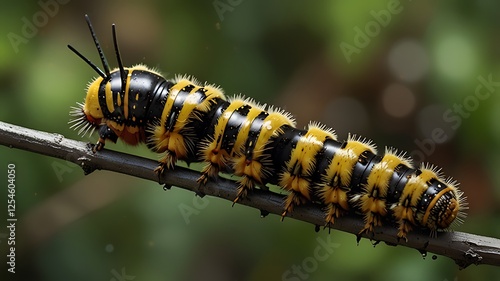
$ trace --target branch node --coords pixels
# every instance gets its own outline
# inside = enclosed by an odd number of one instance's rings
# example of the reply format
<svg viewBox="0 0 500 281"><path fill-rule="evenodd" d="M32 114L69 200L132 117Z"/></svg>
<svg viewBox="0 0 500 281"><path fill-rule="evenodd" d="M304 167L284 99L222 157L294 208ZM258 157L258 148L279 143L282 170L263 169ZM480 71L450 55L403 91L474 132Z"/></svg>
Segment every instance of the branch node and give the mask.
<svg viewBox="0 0 500 281"><path fill-rule="evenodd" d="M461 268L459 269L463 269L467 267L472 264L478 265L482 263L481 262L483 258L480 254L476 253L473 249L468 249L464 254L464 259L462 260L455 260L456 264Z"/></svg>
<svg viewBox="0 0 500 281"><path fill-rule="evenodd" d="M87 164L91 162L91 159L86 156L82 156L77 158L77 161L79 161L80 166L82 169L84 173L84 175L88 175L95 171L96 169L95 165Z"/></svg>

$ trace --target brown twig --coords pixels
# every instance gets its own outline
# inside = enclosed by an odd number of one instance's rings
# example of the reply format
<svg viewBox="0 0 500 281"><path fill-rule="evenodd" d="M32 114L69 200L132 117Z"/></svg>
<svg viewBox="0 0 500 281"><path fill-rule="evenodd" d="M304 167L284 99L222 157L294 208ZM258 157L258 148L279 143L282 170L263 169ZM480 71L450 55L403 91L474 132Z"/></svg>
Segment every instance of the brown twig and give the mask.
<svg viewBox="0 0 500 281"><path fill-rule="evenodd" d="M89 144L82 142L64 138L62 135L38 131L6 123L0 121L0 144L10 147L34 152L66 160L78 164L87 175L95 170L107 170L130 175L158 182L158 177L153 171L157 165L157 161L109 150L104 150L94 154ZM413 232L408 235L408 241L398 241L396 234L397 229L389 225L388 226L378 227L375 234L369 238L375 241L382 241L391 245L400 245L416 249L423 253L430 252L448 257L454 260L460 267L464 268L471 264L478 264L500 265L500 239L459 232L440 233L434 238L423 232ZM231 201L237 196L236 185L233 181L220 178L216 183L210 181L200 190L196 180L200 176L199 172L179 167L167 172L161 180L167 187L175 186L201 194L223 198ZM281 214L283 206L283 195L261 190L257 190L238 203L255 208L264 213ZM311 223L315 225L324 225L324 214L320 206L311 204L297 207L289 216L295 219ZM359 216L349 215L336 220L333 228L355 234L363 227L363 223Z"/></svg>

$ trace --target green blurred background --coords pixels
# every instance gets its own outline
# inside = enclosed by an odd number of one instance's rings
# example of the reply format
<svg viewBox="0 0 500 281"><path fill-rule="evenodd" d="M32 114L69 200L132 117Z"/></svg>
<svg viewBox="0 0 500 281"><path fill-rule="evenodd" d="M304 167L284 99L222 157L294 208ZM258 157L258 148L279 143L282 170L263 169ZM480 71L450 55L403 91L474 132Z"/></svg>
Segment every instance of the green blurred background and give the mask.
<svg viewBox="0 0 500 281"><path fill-rule="evenodd" d="M499 50L500 4L493 0L469 1L349 1L250 1L234 0L206 1L109 1L105 2L40 0L3 4L0 14L0 120L44 131L60 133L69 138L81 139L67 126L69 107L84 98L86 84L97 74L65 47L71 44L99 65L98 58L83 17L85 13L89 14L110 63L115 67L111 38L111 24L116 22L123 60L126 65L142 63L157 68L170 79L176 74L191 74L200 80L221 85L228 95L241 93L262 102L279 106L294 114L300 127L315 119L333 127L343 140L349 132L372 138L382 151L386 145L409 151L414 158L436 164L460 182L470 204L469 217L457 230L500 238L500 174L496 171L500 165L500 101L498 85L482 86L480 80L500 81ZM316 233L311 225L287 219L282 223L273 215L261 220L258 211L215 198L199 199L189 192L175 188L165 193L159 184L99 170L86 177L78 167L64 161L0 146L1 180L6 183L8 162L16 165L17 184L16 278L26 280L385 280L492 280L500 277L500 268L489 266L473 266L461 271L451 260L440 256L434 260L406 247L373 246L365 239L357 247L354 236L333 230ZM338 244L326 261L313 260L318 238ZM136 148L116 144L108 148L153 158L158 157L143 146ZM6 273L7 231L3 226L0 230L2 274ZM6 222L6 185L0 189L0 221ZM287 273L300 266L304 275ZM442 134L435 142L430 140L437 130ZM194 211L190 216L184 216L181 210ZM95 135L82 141L96 141Z"/></svg>

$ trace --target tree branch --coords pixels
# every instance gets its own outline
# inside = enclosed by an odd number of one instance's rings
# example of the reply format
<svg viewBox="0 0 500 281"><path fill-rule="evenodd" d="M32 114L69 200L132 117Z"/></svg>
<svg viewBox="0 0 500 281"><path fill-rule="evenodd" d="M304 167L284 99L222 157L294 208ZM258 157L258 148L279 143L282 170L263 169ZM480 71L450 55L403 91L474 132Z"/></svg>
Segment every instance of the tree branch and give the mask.
<svg viewBox="0 0 500 281"><path fill-rule="evenodd" d="M66 160L78 164L87 175L95 170L107 170L130 175L157 182L159 177L152 171L157 167L157 162L152 160L109 150L103 150L97 153L92 153L90 144L65 138L61 135L38 131L6 123L0 121L0 144L13 148L25 150ZM382 241L390 245L400 245L416 249L423 253L430 252L448 257L454 260L462 269L472 264L478 264L500 265L500 240L495 238L481 236L460 232L453 232L439 233L437 238L430 237L426 232L413 231L408 236L408 241L399 241L396 237L397 229L390 225L375 228L377 232L370 238L375 241ZM161 180L167 187L175 186L201 194L218 197L232 201L237 195L235 182L220 178L216 182L210 181L200 190L196 180L201 173L177 166L175 169L167 172ZM238 203L260 210L264 214L271 213L279 215L282 213L284 196L264 190L256 190ZM324 213L319 205L310 204L295 208L289 217L316 225L324 225ZM333 228L350 233L357 234L364 224L360 217L353 214L337 219Z"/></svg>

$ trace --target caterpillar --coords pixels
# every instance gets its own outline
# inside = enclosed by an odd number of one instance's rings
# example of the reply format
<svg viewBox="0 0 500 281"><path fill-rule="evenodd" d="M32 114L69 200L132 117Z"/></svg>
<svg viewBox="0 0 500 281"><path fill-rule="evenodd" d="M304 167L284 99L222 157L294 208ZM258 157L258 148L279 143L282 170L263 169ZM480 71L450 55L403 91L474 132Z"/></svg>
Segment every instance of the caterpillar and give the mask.
<svg viewBox="0 0 500 281"><path fill-rule="evenodd" d="M200 83L190 76L177 76L172 80L165 79L158 72L143 65L124 67L120 56L115 25L111 27L118 68L111 70L101 48L90 20L86 14L86 21L103 66L103 71L69 44L69 48L100 75L89 84L85 101L71 108L69 126L83 136L98 129L99 139L94 148L94 152L101 150L107 141L115 142L119 139L128 144L135 145L144 142L151 150L163 154L155 171L159 175L173 168L177 161L205 163L198 181L201 186L221 173L231 173L239 177L237 194L233 205L258 186L262 188L267 184L274 184L287 192L282 215L282 219L298 205L310 202L321 204L325 210L325 226L333 225L336 219L349 212L362 213L365 226L358 232L370 234L385 221L392 221L398 228L397 239L407 239L407 234L415 228L427 229L434 235L462 222L465 217L466 199L455 180L444 177L435 165L425 164L415 167L409 157L393 148L386 148L382 155L378 155L373 141L351 134L343 141L338 140L334 130L314 121L303 129L297 128L292 115L280 109L260 104L242 96L227 98L220 87L205 83Z"/></svg>

